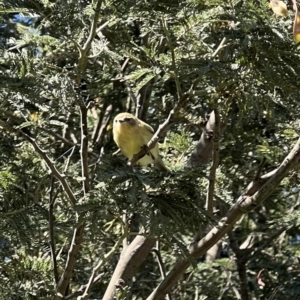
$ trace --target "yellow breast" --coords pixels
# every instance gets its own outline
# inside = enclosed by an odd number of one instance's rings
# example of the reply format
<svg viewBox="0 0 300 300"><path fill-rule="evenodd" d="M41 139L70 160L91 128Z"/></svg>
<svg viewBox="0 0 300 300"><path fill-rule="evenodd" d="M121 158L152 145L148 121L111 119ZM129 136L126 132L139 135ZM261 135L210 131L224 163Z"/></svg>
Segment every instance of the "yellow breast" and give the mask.
<svg viewBox="0 0 300 300"><path fill-rule="evenodd" d="M113 133L114 139L124 156L125 156L129 159L132 159L133 155L138 153L144 145L145 145L149 142L153 135L147 128L143 128L140 124L137 126L131 126L125 123L126 124L117 124L113 129ZM152 154L153 155L147 154L139 160L138 164L145 166L153 163L153 158L156 158L158 155L158 145L156 145L154 149L150 149Z"/></svg>

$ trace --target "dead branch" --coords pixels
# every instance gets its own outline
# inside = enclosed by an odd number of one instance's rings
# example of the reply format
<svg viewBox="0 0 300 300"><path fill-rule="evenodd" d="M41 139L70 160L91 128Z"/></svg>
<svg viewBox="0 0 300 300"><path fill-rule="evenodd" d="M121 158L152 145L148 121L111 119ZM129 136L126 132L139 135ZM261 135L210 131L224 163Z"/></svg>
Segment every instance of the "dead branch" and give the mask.
<svg viewBox="0 0 300 300"><path fill-rule="evenodd" d="M214 110L215 118L215 129L213 135L213 158L212 165L210 170L208 188L207 193L206 204L206 208L208 212L212 215L213 213L213 200L214 192L216 177L216 171L218 167L219 163L219 150L220 130L220 118L218 110Z"/></svg>

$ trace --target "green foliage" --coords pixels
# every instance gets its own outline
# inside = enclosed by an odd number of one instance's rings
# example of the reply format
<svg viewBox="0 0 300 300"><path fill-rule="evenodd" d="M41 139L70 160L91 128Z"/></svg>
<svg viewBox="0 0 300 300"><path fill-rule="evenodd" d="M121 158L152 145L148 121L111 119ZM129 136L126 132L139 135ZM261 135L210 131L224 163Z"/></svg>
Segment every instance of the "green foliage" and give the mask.
<svg viewBox="0 0 300 300"><path fill-rule="evenodd" d="M71 282L70 293L88 282L93 267L113 246L137 214L139 218L137 230L160 241L160 250L167 271L182 257L188 258L193 265L172 292L175 299L237 299L242 287L232 237L222 239L222 258L210 263L204 259L193 261L186 248L196 234L202 235L226 213L259 170L264 174L276 168L294 144L299 132L299 89L300 59L298 51L293 44L291 30L292 18L275 18L266 1L195 1L103 1L95 25L99 28L88 53L80 53L88 38L95 13L95 1L1 1L0 28L0 119L10 130L1 126L0 149L0 294L6 299L49 299L54 293L54 275L50 249L50 203L53 199L53 225L59 277L65 267L74 227L81 222L85 223L84 239ZM299 244L298 176L296 171L280 183L263 204L247 215L232 231L239 248L251 236L248 247L242 248L242 258L247 258L246 271L250 299L296 299L299 294L299 264L296 260ZM135 113L139 103L143 107L141 117L156 129L166 118L182 94L189 91L193 83L194 94L176 116L160 146L162 157L173 173L166 176L153 169L133 169L126 164L124 158L110 156L116 149L110 128L115 115L126 110ZM215 208L213 217L204 210L210 167L202 166L194 170L185 170L184 166L201 135L204 122L213 109L218 109L226 127L220 142L220 162L217 170L214 194ZM118 292L119 299L145 299L162 279L155 256L149 256L136 276L132 287ZM82 133L80 109L85 104L88 108L88 162L90 174L91 190L84 195L80 147ZM77 201L73 206L60 182L53 177L44 159L32 147L25 136L33 139L67 181ZM102 299L120 254L115 253L100 272L104 273L102 280L93 287L91 298ZM258 285L257 275L263 269L264 288ZM88 57L82 72L77 67L82 56ZM282 234L275 235L283 227ZM267 161L260 167L264 157Z"/></svg>

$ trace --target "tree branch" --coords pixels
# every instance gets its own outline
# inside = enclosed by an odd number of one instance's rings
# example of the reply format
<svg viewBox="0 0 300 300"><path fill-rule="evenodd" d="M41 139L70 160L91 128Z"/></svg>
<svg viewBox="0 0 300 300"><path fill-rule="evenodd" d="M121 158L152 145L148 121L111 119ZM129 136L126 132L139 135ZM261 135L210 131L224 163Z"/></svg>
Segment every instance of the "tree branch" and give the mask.
<svg viewBox="0 0 300 300"><path fill-rule="evenodd" d="M96 277L96 274L101 267L106 264L106 263L119 249L119 248L123 241L128 235L128 230L125 230L121 237L120 238L115 244L112 248L108 253L104 255L103 259L100 260L96 267L94 267L88 283L85 290L83 295L80 297L78 297L78 300L83 300L88 299L90 291L92 287L94 281Z"/></svg>
<svg viewBox="0 0 300 300"><path fill-rule="evenodd" d="M78 254L80 250L81 245L83 238L83 234L85 225L83 224L78 225L74 232L71 246L69 250L65 269L57 288L57 292L54 298L55 300L60 298L61 296L65 296L65 294L71 278L73 274ZM88 162L88 135L87 112L88 108L84 104L80 105L81 121L81 149L80 147L83 187L84 195L86 196L90 189ZM95 13L92 21L88 39L82 49L78 44L79 56L77 69L78 73L76 80L76 82L78 85L81 81L81 77L86 67L88 60L88 53L91 47L91 45L96 35L96 29L99 18L100 13L100 9L102 2L101 0L97 0L95 9Z"/></svg>
<svg viewBox="0 0 300 300"><path fill-rule="evenodd" d="M55 288L58 282L59 278L59 276L57 266L56 255L56 251L54 233L54 206L56 198L58 194L58 189L54 196L54 178L55 177L51 176L51 182L49 200L49 230L50 242L51 254L51 258L53 269L55 285Z"/></svg>
<svg viewBox="0 0 300 300"><path fill-rule="evenodd" d="M113 300L118 286L126 286L130 284L134 275L151 250L154 245L157 239L144 237L139 235L133 240L131 244L122 251L121 255L113 275L107 288L104 296L102 300Z"/></svg>
<svg viewBox="0 0 300 300"><path fill-rule="evenodd" d="M226 41L226 37L224 37L219 45L215 51L212 55L212 57L215 57L222 48L226 47L226 45L224 45Z"/></svg>
<svg viewBox="0 0 300 300"><path fill-rule="evenodd" d="M220 118L218 110L214 110L215 118L215 125L213 135L213 158L212 165L210 169L208 188L207 193L206 204L206 208L209 214L213 215L213 200L214 192L216 177L216 171L218 167L219 163L219 150L220 130Z"/></svg>
<svg viewBox="0 0 300 300"><path fill-rule="evenodd" d="M64 297L64 300L69 300L81 295L84 291L87 285L82 285L77 291L73 293L68 295L69 296ZM93 285L99 281L105 274L106 273L102 273L100 274L94 278L92 285L93 283Z"/></svg>
<svg viewBox="0 0 300 300"><path fill-rule="evenodd" d="M97 137L96 142L101 144L104 131L107 126L110 119L113 106L109 104L105 111L103 119L101 121L101 125L98 135L97 133ZM95 136L96 138L96 133Z"/></svg>
<svg viewBox="0 0 300 300"><path fill-rule="evenodd" d="M57 300L61 295L65 296L68 285L73 274L78 254L80 250L81 244L83 240L83 235L85 224L83 223L78 226L74 231L72 242L68 253L68 257L65 269L63 274L60 280L57 288L57 292L53 299ZM82 175L83 179L83 187L84 197L89 192L90 188L89 182L88 161L88 142L87 119L87 109L84 105L80 107L81 115L81 147L80 151L81 157Z"/></svg>
<svg viewBox="0 0 300 300"><path fill-rule="evenodd" d="M192 168L197 166L198 165L204 165L209 163L212 156L214 144L213 136L212 133L215 132L216 124L215 112L213 111L210 115L210 116L204 128L199 141L187 162L185 167L188 168ZM220 131L223 132L225 128L221 128Z"/></svg>
<svg viewBox="0 0 300 300"><path fill-rule="evenodd" d="M83 187L84 197L89 192L90 188L90 184L89 180L90 180L89 176L88 159L88 134L87 113L87 109L85 106L81 106L80 108L81 122L81 146L80 150L81 160L82 178L83 182Z"/></svg>
<svg viewBox="0 0 300 300"><path fill-rule="evenodd" d="M209 233L198 242L190 246L190 254L196 259L200 257L226 234L232 229L235 224L244 214L249 212L263 202L279 184L283 179L289 170L296 166L299 162L300 156L300 137L295 146L275 172L271 172L272 174L270 178L257 190L253 190L254 183L252 181L252 188L247 187L244 193L239 197L234 206L230 209L225 217L218 223L218 227L214 227ZM164 297L181 277L190 264L190 261L184 260L179 260L167 276L146 300L154 300L163 299ZM248 194L250 190L252 194Z"/></svg>
<svg viewBox="0 0 300 300"><path fill-rule="evenodd" d="M174 49L169 33L168 25L167 22L163 16L162 19L162 23L163 29L165 33L171 53L172 61L172 66L174 74L170 74L173 75L175 81L178 99L180 99L182 96L182 92L179 80L178 72L177 70L175 53Z"/></svg>
<svg viewBox="0 0 300 300"><path fill-rule="evenodd" d="M88 59L88 53L91 47L91 45L97 33L97 24L99 20L100 13L100 9L102 4L102 0L97 0L95 9L95 13L92 21L91 26L89 33L89 35L82 49L79 45L79 52L80 56L79 57L77 69L80 75L84 70L85 70ZM80 80L77 79L77 83L79 84Z"/></svg>
<svg viewBox="0 0 300 300"><path fill-rule="evenodd" d="M254 250L250 253L249 254L247 258L249 260L255 257L263 250L269 246L273 240L277 238L285 231L291 228L293 226L287 227L289 226L283 226L283 227L279 229L268 237L263 243L261 241L257 244L252 247L256 249Z"/></svg>
<svg viewBox="0 0 300 300"><path fill-rule="evenodd" d="M64 189L67 194L70 201L72 205L76 205L76 199L65 177L65 175L62 175L56 168L53 161L47 156L46 152L39 147L35 140L28 135L22 131L14 128L5 123L4 121L0 120L0 126L1 126L11 132L17 133L24 137L24 139L28 141L34 148L35 150L41 157L45 162L51 172L51 174L57 178L62 185Z"/></svg>
<svg viewBox="0 0 300 300"><path fill-rule="evenodd" d="M156 247L152 249L152 251L156 256L158 263L162 279L165 279L166 275L166 273L164 263L161 255L160 248L160 241L157 241L156 243ZM167 295L167 300L172 300L171 294L169 292Z"/></svg>
<svg viewBox="0 0 300 300"><path fill-rule="evenodd" d="M228 233L230 244L230 246L234 253L236 257L236 262L239 279L240 291L241 296L241 300L249 300L249 292L248 287L247 272L246 265L248 260L246 255L244 255L246 250L241 250L238 245L235 235L233 231L232 231Z"/></svg>
<svg viewBox="0 0 300 300"><path fill-rule="evenodd" d="M65 296L67 288L72 277L75 266L76 260L77 262L77 257L80 250L81 245L83 238L84 225L80 224L75 230L73 236L67 259L66 266L59 282L57 287L56 294L53 298L53 300L59 300L63 298Z"/></svg>

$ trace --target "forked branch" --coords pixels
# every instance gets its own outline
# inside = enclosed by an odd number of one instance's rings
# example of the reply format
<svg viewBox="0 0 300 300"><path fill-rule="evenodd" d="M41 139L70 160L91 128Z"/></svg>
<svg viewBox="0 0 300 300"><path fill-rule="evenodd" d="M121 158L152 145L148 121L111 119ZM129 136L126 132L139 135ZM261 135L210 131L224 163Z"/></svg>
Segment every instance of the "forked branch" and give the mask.
<svg viewBox="0 0 300 300"><path fill-rule="evenodd" d="M277 169L269 174L264 175L267 180L262 185L251 182L242 195L237 199L236 203L228 212L224 218L222 218L217 227L212 228L209 233L198 242L192 245L189 250L191 255L196 259L205 254L207 250L211 248L216 243L227 233L232 229L238 220L240 220L243 215L249 212L262 203L280 183L291 169L295 167L299 164L300 156L300 137L292 150ZM154 300L163 299L165 296L176 283L190 265L190 261L186 260L179 260L164 280L160 284L146 300ZM264 179L260 179L261 182Z"/></svg>

